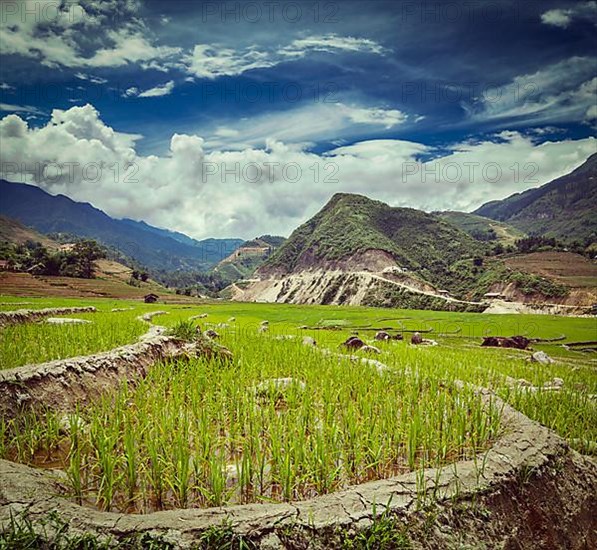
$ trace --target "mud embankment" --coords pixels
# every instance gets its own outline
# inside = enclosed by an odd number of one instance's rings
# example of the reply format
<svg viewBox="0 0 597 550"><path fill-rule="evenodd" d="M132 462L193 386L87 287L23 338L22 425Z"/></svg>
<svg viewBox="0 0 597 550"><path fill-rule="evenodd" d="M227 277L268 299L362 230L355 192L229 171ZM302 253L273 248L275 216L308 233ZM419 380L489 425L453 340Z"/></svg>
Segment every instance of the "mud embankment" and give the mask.
<svg viewBox="0 0 597 550"><path fill-rule="evenodd" d="M90 306L88 307L75 307L53 308L47 308L35 310L31 309L23 309L14 311L0 312L0 327L20 323L33 322L50 316L95 312L97 311L95 307Z"/></svg>

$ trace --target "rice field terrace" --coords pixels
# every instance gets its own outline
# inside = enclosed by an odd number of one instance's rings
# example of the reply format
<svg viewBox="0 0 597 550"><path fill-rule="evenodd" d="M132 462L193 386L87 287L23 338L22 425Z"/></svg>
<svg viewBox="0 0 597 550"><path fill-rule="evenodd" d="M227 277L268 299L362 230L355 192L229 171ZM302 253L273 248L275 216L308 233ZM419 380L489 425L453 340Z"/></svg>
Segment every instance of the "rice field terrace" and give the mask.
<svg viewBox="0 0 597 550"><path fill-rule="evenodd" d="M136 341L149 327L136 317L157 310L168 312L153 321L168 327L173 335L193 340L198 331L216 330L219 342L233 353L233 361L202 357L156 363L145 378L124 386L67 415L50 410L0 420L0 457L59 472L69 495L79 503L112 511L142 513L171 508L208 507L259 502L296 501L336 491L351 485L390 477L409 471L451 464L465 458L481 457L501 433L500 407L484 403L474 387L488 387L520 411L562 435L572 447L588 455L597 453L597 378L595 354L565 344L597 340L597 319L546 316L490 315L386 309L214 302L191 305L142 304L126 301L31 299L27 308L94 305L99 312L72 316L92 320L93 324L66 326L41 322L0 328L0 355L3 367L85 354ZM545 365L529 361L530 351L479 347L483 335L521 335L540 340L532 344L533 350L543 350L556 361ZM379 351L371 355L345 350L339 345L354 333ZM438 343L434 346L412 346L409 338L415 330ZM375 333L381 329L404 338L374 342ZM350 355L376 360L378 364L355 361ZM305 345L305 336L317 341L317 346ZM3 307L14 299L0 296Z"/></svg>
<svg viewBox="0 0 597 550"><path fill-rule="evenodd" d="M45 319L32 323L24 323L7 326L0 330L0 369L12 368L27 364L44 362L108 350L137 340L147 329L147 325L136 318L140 313L127 309L127 311L113 312L109 309L92 313L80 313L57 316L55 318L79 319L86 322L79 324L54 324ZM22 307L33 309L40 309L27 305Z"/></svg>

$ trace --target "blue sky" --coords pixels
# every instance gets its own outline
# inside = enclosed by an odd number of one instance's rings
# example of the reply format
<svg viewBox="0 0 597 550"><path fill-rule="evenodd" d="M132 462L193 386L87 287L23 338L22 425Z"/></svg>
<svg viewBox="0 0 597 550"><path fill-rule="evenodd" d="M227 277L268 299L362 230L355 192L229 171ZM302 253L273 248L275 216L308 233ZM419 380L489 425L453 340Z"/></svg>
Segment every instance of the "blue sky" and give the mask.
<svg viewBox="0 0 597 550"><path fill-rule="evenodd" d="M86 0L72 2L40 1L2 2L0 17L0 101L1 171L5 178L33 183L47 190L90 202L117 217L133 217L197 236L252 236L265 232L286 234L317 209L336 191L360 192L393 204L427 209L472 209L484 202L549 181L583 162L597 148L594 137L597 123L597 3L593 1L480 1L420 2L410 1L237 2Z"/></svg>

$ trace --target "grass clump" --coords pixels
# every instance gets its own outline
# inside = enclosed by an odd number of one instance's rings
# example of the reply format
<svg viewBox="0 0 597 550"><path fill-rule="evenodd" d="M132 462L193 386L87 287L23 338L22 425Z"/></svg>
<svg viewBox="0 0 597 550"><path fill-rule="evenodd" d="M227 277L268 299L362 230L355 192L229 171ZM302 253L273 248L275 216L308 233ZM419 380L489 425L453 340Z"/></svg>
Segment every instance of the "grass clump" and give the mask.
<svg viewBox="0 0 597 550"><path fill-rule="evenodd" d="M184 341L192 341L196 339L199 333L200 329L193 321L189 320L181 320L168 330L169 335Z"/></svg>

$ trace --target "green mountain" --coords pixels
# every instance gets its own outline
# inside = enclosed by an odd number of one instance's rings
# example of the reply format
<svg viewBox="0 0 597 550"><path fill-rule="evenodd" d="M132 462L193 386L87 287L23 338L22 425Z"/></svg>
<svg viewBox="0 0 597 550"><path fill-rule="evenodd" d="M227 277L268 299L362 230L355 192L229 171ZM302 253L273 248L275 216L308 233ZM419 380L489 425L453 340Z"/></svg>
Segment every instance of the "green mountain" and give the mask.
<svg viewBox="0 0 597 550"><path fill-rule="evenodd" d="M218 263L213 269L213 273L218 273L226 283L231 283L238 280L250 277L255 271L259 267L270 257L272 253L286 241L286 238L280 236L264 235L251 240L246 241L231 254Z"/></svg>
<svg viewBox="0 0 597 550"><path fill-rule="evenodd" d="M524 232L506 223L494 220L474 214L455 211L446 211L434 213L446 221L458 227L470 235L477 240L483 242L499 242L505 245L514 244L516 240L525 236Z"/></svg>
<svg viewBox="0 0 597 550"><path fill-rule="evenodd" d="M347 262L353 267L368 270L368 262L373 261L364 253L374 251L382 256L391 258L396 265L432 284L448 288L459 278L460 262L470 261L473 257L483 255L486 247L464 231L436 215L408 208L391 207L381 202L359 195L338 193L334 195L321 211L294 231L290 237L264 264L257 272L260 276L289 274L316 268L331 269Z"/></svg>
<svg viewBox="0 0 597 550"><path fill-rule="evenodd" d="M528 234L559 238L568 241L597 240L597 170L597 152L582 165L570 173L554 180L538 188L531 189L519 194L515 194L503 200L488 202L475 211L474 214L505 222Z"/></svg>
<svg viewBox="0 0 597 550"><path fill-rule="evenodd" d="M0 213L18 220L42 233L64 233L75 236L94 239L127 257L151 269L167 271L176 270L207 270L232 253L243 241L239 239L211 239L196 241L184 235L153 227L143 222L115 219L89 204L76 202L64 195L52 195L35 186L0 180Z"/></svg>

